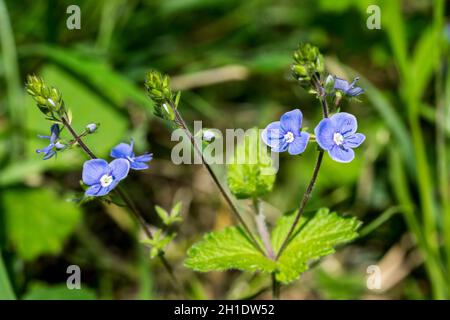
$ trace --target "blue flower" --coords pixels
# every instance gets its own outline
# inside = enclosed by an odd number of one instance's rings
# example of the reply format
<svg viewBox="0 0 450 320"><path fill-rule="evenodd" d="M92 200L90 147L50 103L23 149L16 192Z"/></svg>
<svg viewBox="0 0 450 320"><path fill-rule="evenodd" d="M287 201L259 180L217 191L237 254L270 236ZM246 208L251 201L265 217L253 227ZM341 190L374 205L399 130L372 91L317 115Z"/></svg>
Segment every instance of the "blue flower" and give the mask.
<svg viewBox="0 0 450 320"><path fill-rule="evenodd" d="M149 167L146 163L152 160L152 154L146 153L140 156L135 156L133 149L134 141L132 138L130 144L122 143L119 144L113 148L110 155L114 158L122 158L128 160L130 164L131 169L137 170L141 170L146 169Z"/></svg>
<svg viewBox="0 0 450 320"><path fill-rule="evenodd" d="M345 163L350 162L354 159L354 152L352 149L357 147L365 140L365 136L360 133L356 133L357 127L357 122L356 117L348 113L343 112L341 113L337 113L330 117L322 120L321 121L314 130L317 142L321 148L327 151L332 159L336 161Z"/></svg>
<svg viewBox="0 0 450 320"><path fill-rule="evenodd" d="M270 123L263 131L261 136L264 143L270 147L273 152L283 152L287 150L292 155L297 155L304 152L310 137L309 133L301 131L302 121L302 114L299 108L286 113L281 116L280 121Z"/></svg>
<svg viewBox="0 0 450 320"><path fill-rule="evenodd" d="M355 83L359 80L359 77L354 78L354 80L350 83L347 81L343 79L336 77L335 76L334 83L334 89L342 92L346 95L352 97L357 96L365 92L361 87L354 87Z"/></svg>
<svg viewBox="0 0 450 320"><path fill-rule="evenodd" d="M46 160L50 158L54 155L55 155L57 150L64 148L64 145L57 141L59 138L60 130L58 124L53 124L51 127L50 132L51 132L50 136L38 135L38 137L43 139L47 139L51 142L50 143L47 147L41 149L37 149L35 153L44 153L43 161L44 160Z"/></svg>
<svg viewBox="0 0 450 320"><path fill-rule="evenodd" d="M124 159L117 159L108 164L106 160L100 159L87 160L83 165L82 179L84 184L89 186L85 193L88 196L104 196L117 186L117 184L127 176L130 168L130 165L128 161Z"/></svg>

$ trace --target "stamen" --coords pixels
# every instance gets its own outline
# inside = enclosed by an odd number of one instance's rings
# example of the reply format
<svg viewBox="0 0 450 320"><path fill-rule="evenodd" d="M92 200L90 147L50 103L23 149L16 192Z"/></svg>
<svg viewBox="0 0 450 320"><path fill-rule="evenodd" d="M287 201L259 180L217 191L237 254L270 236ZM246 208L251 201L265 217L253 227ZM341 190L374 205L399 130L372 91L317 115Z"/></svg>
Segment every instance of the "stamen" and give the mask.
<svg viewBox="0 0 450 320"><path fill-rule="evenodd" d="M294 134L291 132L287 132L284 136L285 141L288 143L290 143L294 141Z"/></svg>

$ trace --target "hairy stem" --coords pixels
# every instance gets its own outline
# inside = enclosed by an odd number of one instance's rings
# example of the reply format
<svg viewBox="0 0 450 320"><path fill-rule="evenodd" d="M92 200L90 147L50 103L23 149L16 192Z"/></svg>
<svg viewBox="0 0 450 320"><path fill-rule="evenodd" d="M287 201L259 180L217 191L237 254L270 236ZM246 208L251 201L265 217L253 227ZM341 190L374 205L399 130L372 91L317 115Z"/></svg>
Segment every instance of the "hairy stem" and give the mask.
<svg viewBox="0 0 450 320"><path fill-rule="evenodd" d="M116 192L130 209L136 219L147 236L148 238L153 239L153 235L143 216L138 209L135 204L124 190L118 185L115 190ZM75 131L69 122L65 117L61 118L63 124L68 130L73 137L83 150L91 159L98 159L95 155L83 141L79 135ZM182 287L174 273L172 266L170 265L165 257L162 251L158 256L161 262L168 273L176 288L181 290Z"/></svg>
<svg viewBox="0 0 450 320"><path fill-rule="evenodd" d="M256 239L245 221L237 209L231 198L223 187L219 180L217 176L214 172L211 167L205 159L203 153L201 149L198 145L193 135L190 131L181 115L175 107L176 106L171 106L175 114L175 120L182 128L185 132L189 138L197 154L201 157L202 163L206 168L209 173L225 199L231 208L234 215L239 222L243 227L254 246L258 250L263 254L265 253L260 244Z"/></svg>
<svg viewBox="0 0 450 320"><path fill-rule="evenodd" d="M300 203L299 209L289 230L277 254L276 259L278 259L286 248L289 242L291 237L297 226L299 221L310 198L317 179L323 158L324 151L320 150L318 154L313 172L311 179L303 196ZM327 118L329 113L328 110L328 106L325 93L318 80L316 80L314 84L319 95L319 99L321 103L322 108L323 118Z"/></svg>

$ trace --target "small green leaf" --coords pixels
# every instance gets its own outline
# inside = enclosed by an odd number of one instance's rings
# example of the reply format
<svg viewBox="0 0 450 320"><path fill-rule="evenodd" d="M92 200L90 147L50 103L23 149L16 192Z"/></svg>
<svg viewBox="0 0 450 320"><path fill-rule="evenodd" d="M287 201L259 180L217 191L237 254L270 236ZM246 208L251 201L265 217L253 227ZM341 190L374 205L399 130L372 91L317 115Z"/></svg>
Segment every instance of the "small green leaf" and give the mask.
<svg viewBox="0 0 450 320"><path fill-rule="evenodd" d="M181 201L180 201L176 203L172 209L170 215L173 216L178 216L180 213L182 204Z"/></svg>
<svg viewBox="0 0 450 320"><path fill-rule="evenodd" d="M272 160L267 151L260 141L258 130L254 129L254 134L246 135L242 142L237 147L234 154L233 162L228 165L227 179L228 185L232 193L239 199L256 198L263 196L271 191L276 177L275 171L272 166Z"/></svg>
<svg viewBox="0 0 450 320"><path fill-rule="evenodd" d="M169 226L174 224L183 220L180 214L182 202L179 202L171 209L170 214L164 209L156 204L155 209L158 215L162 221L166 226Z"/></svg>
<svg viewBox="0 0 450 320"><path fill-rule="evenodd" d="M276 274L277 280L283 283L288 283L297 279L302 273L308 269L308 262L333 253L335 252L334 246L350 241L358 236L356 231L359 227L361 223L354 217L343 217L334 212L330 214L329 209L323 208L312 215L304 215L300 220L294 232L294 236L278 260L278 273ZM272 245L275 251L278 252L287 233L295 218L295 213L281 217L272 233Z"/></svg>
<svg viewBox="0 0 450 320"><path fill-rule="evenodd" d="M153 239L146 239L142 241L142 243L147 244L151 246L150 253L150 258L152 259L156 257L159 253L164 252L165 249L168 244L176 237L176 233L172 233L168 235L163 234L162 230L161 229L157 229L153 234Z"/></svg>
<svg viewBox="0 0 450 320"><path fill-rule="evenodd" d="M242 229L238 227L228 227L222 231L209 233L199 242L195 244L188 250L187 257L184 265L194 270L203 272L214 271L221 271L231 269L236 269L251 272L260 271L270 273L276 269L276 265L275 261L269 259L262 255L258 250L254 248Z"/></svg>

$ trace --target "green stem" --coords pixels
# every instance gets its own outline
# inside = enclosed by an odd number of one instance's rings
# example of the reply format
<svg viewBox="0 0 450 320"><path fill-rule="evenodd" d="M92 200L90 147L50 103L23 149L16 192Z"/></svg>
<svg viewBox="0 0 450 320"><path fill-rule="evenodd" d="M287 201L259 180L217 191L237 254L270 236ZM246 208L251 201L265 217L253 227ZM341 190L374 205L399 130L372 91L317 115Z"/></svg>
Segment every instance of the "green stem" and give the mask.
<svg viewBox="0 0 450 320"><path fill-rule="evenodd" d="M209 164L204 157L203 153L201 149L198 145L193 135L190 131L184 120L179 112L175 106L171 106L174 111L176 123L183 129L189 138L197 154L201 157L202 163L206 168L208 172L219 189L221 193L232 210L234 215L238 221L243 227L255 248L261 252L264 256L264 251L259 243L256 238L251 231L249 227L239 212L237 208L232 200L220 182L217 176L214 172Z"/></svg>
<svg viewBox="0 0 450 320"><path fill-rule="evenodd" d="M15 300L16 298L10 282L6 267L3 260L1 249L0 250L0 299L9 300Z"/></svg>
<svg viewBox="0 0 450 320"><path fill-rule="evenodd" d="M278 282L274 273L273 272L271 276L272 280L272 296L274 300L279 300L280 298L280 283Z"/></svg>

